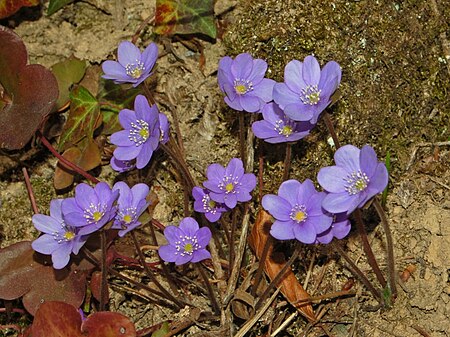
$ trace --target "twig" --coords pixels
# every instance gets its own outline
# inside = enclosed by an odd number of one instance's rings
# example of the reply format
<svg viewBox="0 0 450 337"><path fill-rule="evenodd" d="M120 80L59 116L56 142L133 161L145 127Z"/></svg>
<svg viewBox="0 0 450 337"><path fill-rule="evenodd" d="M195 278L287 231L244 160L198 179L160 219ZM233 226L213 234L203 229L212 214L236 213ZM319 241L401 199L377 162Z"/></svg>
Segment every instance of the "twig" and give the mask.
<svg viewBox="0 0 450 337"><path fill-rule="evenodd" d="M38 208L37 207L36 200L33 191L29 176L26 168L24 167L23 166L22 170L24 177L27 190L30 201L34 214L38 214L39 212Z"/></svg>
<svg viewBox="0 0 450 337"><path fill-rule="evenodd" d="M298 311L296 311L290 315L270 336L271 337L275 337L278 333L282 331L290 324L293 319L297 317L298 313Z"/></svg>
<svg viewBox="0 0 450 337"><path fill-rule="evenodd" d="M333 125L329 114L325 111L322 113L323 119L330 134L333 140L336 149L339 149L340 147L341 146L338 138Z"/></svg>
<svg viewBox="0 0 450 337"><path fill-rule="evenodd" d="M421 327L417 325L412 325L411 327L414 329L420 334L425 337L430 337L431 335Z"/></svg>
<svg viewBox="0 0 450 337"><path fill-rule="evenodd" d="M288 269L296 259L298 256L300 252L299 246L297 246L294 252L290 258L280 270L273 280L271 282L267 287L264 292L261 296L258 301L255 305L255 309L258 309L268 296L271 290L275 287L277 287L282 278L285 277L286 273Z"/></svg>
<svg viewBox="0 0 450 337"><path fill-rule="evenodd" d="M267 257L269 250L269 249L273 243L272 241L272 237L268 236L266 241L264 245L263 251L261 256L256 274L254 280L254 285L253 283L251 294L255 297L259 284L262 278L262 274L265 266L265 261Z"/></svg>
<svg viewBox="0 0 450 337"><path fill-rule="evenodd" d="M181 309L185 306L183 302L179 300L167 291L159 282L148 267L145 262L145 258L139 246L139 244L134 231L131 231L130 233L141 263L147 275L150 279L157 287L166 297L168 299L172 301Z"/></svg>
<svg viewBox="0 0 450 337"><path fill-rule="evenodd" d="M245 168L246 166L245 147L245 133L244 128L245 130L244 112L240 111L242 112L238 112L239 126L239 142L240 156L242 161L244 165Z"/></svg>
<svg viewBox="0 0 450 337"><path fill-rule="evenodd" d="M256 314L244 324L240 330L236 333L234 337L241 337L245 336L247 332L251 329L262 316L266 311L271 304L273 302L280 291L279 287L270 298L264 305L264 306L260 308Z"/></svg>
<svg viewBox="0 0 450 337"><path fill-rule="evenodd" d="M413 150L412 148L410 159L406 167L406 171L408 171L411 167L415 159L417 152L420 147L445 146L450 146L450 141L442 141L444 142L428 143L430 142L425 143L421 143L414 145Z"/></svg>

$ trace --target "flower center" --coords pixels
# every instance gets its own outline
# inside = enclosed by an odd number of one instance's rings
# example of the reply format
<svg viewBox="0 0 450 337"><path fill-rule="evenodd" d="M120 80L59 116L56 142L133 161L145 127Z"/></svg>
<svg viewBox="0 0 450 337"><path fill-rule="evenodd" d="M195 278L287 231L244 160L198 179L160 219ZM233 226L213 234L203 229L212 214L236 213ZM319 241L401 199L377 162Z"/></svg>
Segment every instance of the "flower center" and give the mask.
<svg viewBox="0 0 450 337"><path fill-rule="evenodd" d="M71 240L75 237L75 233L71 231L67 231L66 233L65 231L64 238L65 239L67 240L65 241L69 241Z"/></svg>
<svg viewBox="0 0 450 337"><path fill-rule="evenodd" d="M300 98L303 104L312 105L317 105L320 100L320 96L321 90L319 90L317 85L308 85L307 87L302 89L300 94Z"/></svg>
<svg viewBox="0 0 450 337"><path fill-rule="evenodd" d="M87 224L90 224L98 222L104 216L106 208L106 205L100 204L94 205L96 204L91 203L88 208L84 210L84 216L87 220Z"/></svg>
<svg viewBox="0 0 450 337"><path fill-rule="evenodd" d="M133 222L136 218L137 212L136 207L130 207L126 208L120 209L117 215L117 219L120 221L121 221L126 225L128 225Z"/></svg>
<svg viewBox="0 0 450 337"><path fill-rule="evenodd" d="M135 143L136 146L139 146L146 142L150 135L149 128L149 126L147 122L143 120L136 120L136 123L132 122L131 123L131 128L129 131L129 137L128 137L131 141Z"/></svg>
<svg viewBox="0 0 450 337"><path fill-rule="evenodd" d="M304 205L300 205L296 204L292 209L290 213L290 218L297 223L305 222L308 216L306 211L306 207Z"/></svg>
<svg viewBox="0 0 450 337"><path fill-rule="evenodd" d="M232 175L228 175L230 176L225 176L222 181L222 182L219 183L218 187L227 194L232 193L238 193L238 191L236 189L237 186L242 184L239 182L239 178L237 176L233 177Z"/></svg>
<svg viewBox="0 0 450 337"><path fill-rule="evenodd" d="M67 226L62 220L61 225L61 230L52 233L54 240L59 244L73 240L76 236L76 233L74 228L70 226Z"/></svg>
<svg viewBox="0 0 450 337"><path fill-rule="evenodd" d="M253 90L253 84L251 81L240 79L236 79L234 82L234 86L235 90L238 95L243 95L247 93L248 92Z"/></svg>
<svg viewBox="0 0 450 337"><path fill-rule="evenodd" d="M175 242L175 248L177 252L175 252L175 255L180 254L180 256L191 255L197 250L202 248L198 243L197 237L195 235L192 237L186 235L184 236L180 236L178 241Z"/></svg>
<svg viewBox="0 0 450 337"><path fill-rule="evenodd" d="M103 215L101 212L96 211L96 212L93 213L92 216L95 221L96 221L100 220Z"/></svg>
<svg viewBox="0 0 450 337"><path fill-rule="evenodd" d="M136 63L131 63L127 64L125 68L126 72L127 75L135 79L138 79L142 75L145 70L145 68L144 63L138 60L136 60Z"/></svg>
<svg viewBox="0 0 450 337"><path fill-rule="evenodd" d="M206 213L216 214L217 210L215 201L211 200L208 194L205 194L202 198L203 208Z"/></svg>
<svg viewBox="0 0 450 337"><path fill-rule="evenodd" d="M293 124L294 122L290 120L286 120L280 119L276 121L274 130L280 135L284 135L282 136L289 137L294 131L294 126Z"/></svg>
<svg viewBox="0 0 450 337"><path fill-rule="evenodd" d="M367 188L368 184L370 181L366 174L360 170L352 172L352 173L347 175L347 177L343 179L347 182L345 189L348 193L349 195L353 195L359 193L363 191Z"/></svg>
<svg viewBox="0 0 450 337"><path fill-rule="evenodd" d="M234 184L232 183L228 183L227 185L226 183L225 189L227 193L228 193L232 192L234 188Z"/></svg>

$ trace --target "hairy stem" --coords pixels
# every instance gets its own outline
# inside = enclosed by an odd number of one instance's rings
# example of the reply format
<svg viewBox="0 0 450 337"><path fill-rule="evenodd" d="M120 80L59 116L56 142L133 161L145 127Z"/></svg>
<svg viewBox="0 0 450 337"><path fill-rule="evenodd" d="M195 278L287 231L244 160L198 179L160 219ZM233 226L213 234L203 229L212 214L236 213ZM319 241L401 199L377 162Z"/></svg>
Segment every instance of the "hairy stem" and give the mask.
<svg viewBox="0 0 450 337"><path fill-rule="evenodd" d="M382 287L385 288L387 283L380 269L373 252L371 247L369 243L367 233L365 229L362 217L361 209L356 209L353 214L354 214L358 231L362 242L364 251L368 260L368 262L375 274Z"/></svg>
<svg viewBox="0 0 450 337"><path fill-rule="evenodd" d="M106 234L104 230L100 230L101 248L102 253L101 257L102 259L101 262L101 276L100 299L100 311L105 311L107 299L106 297L107 291L107 280L108 274L107 257L107 253Z"/></svg>
<svg viewBox="0 0 450 337"><path fill-rule="evenodd" d="M245 127L244 112L240 111L242 112L238 112L239 124L239 142L240 156L244 165L245 168L246 166L245 147Z"/></svg>
<svg viewBox="0 0 450 337"><path fill-rule="evenodd" d="M284 181L288 180L289 176L290 169L291 165L291 159L292 147L292 143L286 143L286 151L284 163L283 181Z"/></svg>
<svg viewBox="0 0 450 337"><path fill-rule="evenodd" d="M341 145L340 144L339 140L336 133L332 122L329 114L325 111L322 113L323 119L330 134L333 140L336 149L339 149Z"/></svg>
<svg viewBox="0 0 450 337"><path fill-rule="evenodd" d="M386 215L382 206L377 198L375 198L373 203L382 222L385 233L387 244L387 254L389 285L392 293L392 297L395 299L397 296L396 280L395 259L393 248L393 241L391 232L389 224L387 220Z"/></svg>
<svg viewBox="0 0 450 337"><path fill-rule="evenodd" d="M333 241L332 245L341 257L343 257L348 264L348 268L352 273L352 274L360 280L373 295L380 303L382 303L382 299L380 291L375 289L375 288L372 284L367 278L364 274L351 259L347 254L342 247L340 243Z"/></svg>
<svg viewBox="0 0 450 337"><path fill-rule="evenodd" d="M27 190L30 201L34 214L38 214L39 212L38 208L37 207L36 200L33 191L29 176L26 168L24 168L26 167L22 168L22 172L23 172Z"/></svg>
<svg viewBox="0 0 450 337"><path fill-rule="evenodd" d="M78 166L71 162L66 159L60 154L57 151L51 144L42 134L39 130L37 134L41 141L48 150L59 160L62 165L66 166L71 169L77 173L78 173L90 181L95 184L99 183L99 180L94 177L84 170Z"/></svg>
<svg viewBox="0 0 450 337"><path fill-rule="evenodd" d="M205 272L202 265L199 263L194 263L195 266L199 272L207 289L209 298L210 298L214 313L217 315L221 314L220 313L220 308L218 303L211 285Z"/></svg>
<svg viewBox="0 0 450 337"><path fill-rule="evenodd" d="M179 300L167 291L159 282L148 267L145 262L145 258L140 248L138 241L134 232L135 231L131 231L130 233L131 235L142 266L143 266L146 273L149 278L166 297L168 299L175 303L181 310L184 306L184 303Z"/></svg>

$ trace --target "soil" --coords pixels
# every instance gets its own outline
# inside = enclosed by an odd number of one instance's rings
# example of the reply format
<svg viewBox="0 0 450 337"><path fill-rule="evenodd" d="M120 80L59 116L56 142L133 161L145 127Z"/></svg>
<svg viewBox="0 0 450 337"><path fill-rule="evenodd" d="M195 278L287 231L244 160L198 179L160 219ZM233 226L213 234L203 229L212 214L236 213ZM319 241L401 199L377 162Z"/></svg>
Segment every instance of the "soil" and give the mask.
<svg viewBox="0 0 450 337"><path fill-rule="evenodd" d="M450 99L450 43L450 4L445 0L418 1L270 0L239 1L217 0L215 10L224 33L214 44L203 42L205 63L202 68L200 53L188 49L180 42L169 42L177 56L163 51L164 40L157 40L162 56L158 61L156 95L161 111L167 113L173 122L173 105L180 124L188 163L199 181L203 180L206 166L214 162L225 164L238 154L238 126L236 113L226 107L217 85L217 65L221 56L248 52L269 62L268 77L282 82L284 66L291 60L314 54L322 64L335 59L342 67L341 98L330 110L341 143L359 146L371 144L382 160L389 153L391 159L390 180L386 208L393 235L399 280L399 295L391 309L370 311L370 294L357 282L353 287L357 296L328 303L324 318L333 336L450 336ZM30 63L38 63L48 67L72 55L96 65L113 56L119 42L132 37L142 22L154 14L154 3L149 1L117 1L88 0L68 5L50 17L41 14L48 4L38 11L26 9L3 23L13 26L27 46ZM22 164L27 166L40 210L45 213L51 199L56 197L52 182L56 161L43 151L31 150L24 153L0 156L0 230L1 248L21 240L32 240L38 236L31 223L31 210L21 171ZM308 291L315 296L339 290L351 276L337 257L326 247L305 248L304 258L296 268L297 277L303 284L307 270L311 269ZM331 164L334 150L322 121L311 135L294 146L291 177L302 181L307 178L314 180L319 168ZM152 186L160 199L153 216L165 224L176 223L183 215L183 197L168 159L160 155ZM127 313L140 329L165 320L184 316L182 312L175 314L168 309L154 307L124 294L119 286L111 299L111 308ZM283 146L260 145L256 150L266 152L264 192L274 192L282 181ZM384 233L376 218L367 209L366 214L370 229L370 239L383 270L386 271ZM307 330L307 322L298 315L278 336L321 336L324 332L319 329ZM369 272L358 237L353 232L345 242L348 251L362 269ZM283 320L296 311L288 305L282 305L283 297L278 295L280 306L274 319ZM146 26L137 43L145 47L154 37L151 26ZM107 166L103 166L99 178L110 182L118 178ZM267 330L264 321L259 321L248 336L257 336ZM201 330L193 328L179 336L193 334ZM235 330L243 323L236 322ZM314 255L315 263L309 266Z"/></svg>

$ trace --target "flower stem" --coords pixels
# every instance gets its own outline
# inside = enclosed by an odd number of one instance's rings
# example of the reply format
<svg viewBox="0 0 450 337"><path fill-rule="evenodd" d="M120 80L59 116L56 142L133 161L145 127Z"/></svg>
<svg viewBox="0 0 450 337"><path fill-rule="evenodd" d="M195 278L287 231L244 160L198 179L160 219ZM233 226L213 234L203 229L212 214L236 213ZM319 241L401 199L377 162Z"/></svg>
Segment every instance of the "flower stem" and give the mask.
<svg viewBox="0 0 450 337"><path fill-rule="evenodd" d="M284 181L288 180L289 176L290 169L291 165L291 159L292 147L292 143L286 143L286 151L284 163L283 181Z"/></svg>
<svg viewBox="0 0 450 337"><path fill-rule="evenodd" d="M24 166L22 169L22 173L23 172L27 190L30 201L34 214L38 214L39 212L38 208L37 207L36 200L33 191L29 176L26 168Z"/></svg>
<svg viewBox="0 0 450 337"><path fill-rule="evenodd" d="M395 299L397 297L396 280L395 259L393 249L393 241L391 232L389 224L387 220L385 212L378 199L375 197L373 203L382 222L385 233L387 245L387 254L389 285L392 293L392 297Z"/></svg>
<svg viewBox="0 0 450 337"><path fill-rule="evenodd" d="M385 279L383 276L375 257L368 240L368 237L363 223L362 214L360 209L356 209L353 214L354 214L358 231L362 242L364 251L368 260L368 262L375 274L382 287L385 288L387 284Z"/></svg>
<svg viewBox="0 0 450 337"><path fill-rule="evenodd" d="M341 145L340 144L339 140L336 133L332 122L329 114L325 111L322 113L324 121L329 132L333 140L336 149L339 149Z"/></svg>
<svg viewBox="0 0 450 337"><path fill-rule="evenodd" d="M337 252L341 256L345 259L349 266L348 267L352 274L360 280L373 295L380 303L383 303L380 291L375 289L375 288L372 284L367 278L364 274L351 259L343 249L340 243L333 241L332 245Z"/></svg>
<svg viewBox="0 0 450 337"><path fill-rule="evenodd" d="M202 265L199 263L194 263L194 264L199 272L204 282L207 289L210 300L215 314L218 315L220 314L220 308L211 285L205 272Z"/></svg>
<svg viewBox="0 0 450 337"><path fill-rule="evenodd" d="M131 231L130 233L141 263L147 275L150 279L166 297L168 299L175 303L181 310L184 306L184 304L166 290L159 282L148 267L145 262L145 258L141 250L137 239L134 231Z"/></svg>
<svg viewBox="0 0 450 337"><path fill-rule="evenodd" d="M61 154L59 154L56 150L40 131L38 131L37 134L41 141L44 145L62 164L63 165L68 167L74 171L78 173L90 181L95 184L99 183L99 180L94 177L84 170L78 166L64 158Z"/></svg>
<svg viewBox="0 0 450 337"><path fill-rule="evenodd" d="M104 230L100 230L101 248L102 253L101 258L101 276L100 299L100 311L105 311L106 304L107 300L107 286L108 286L107 282L108 272L107 259L106 234Z"/></svg>

